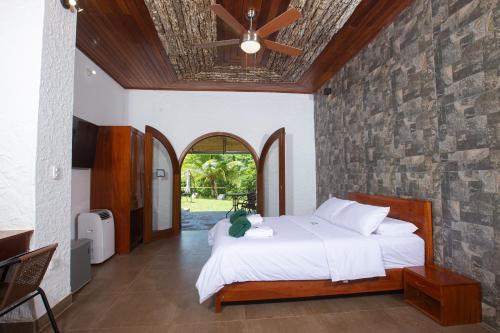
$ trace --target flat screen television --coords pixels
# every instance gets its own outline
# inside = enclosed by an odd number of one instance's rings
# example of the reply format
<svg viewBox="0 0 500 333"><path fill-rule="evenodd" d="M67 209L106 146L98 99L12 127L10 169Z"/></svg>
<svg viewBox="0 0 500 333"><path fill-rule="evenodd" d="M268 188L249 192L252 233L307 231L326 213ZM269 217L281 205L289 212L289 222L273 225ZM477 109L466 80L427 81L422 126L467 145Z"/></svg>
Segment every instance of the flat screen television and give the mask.
<svg viewBox="0 0 500 333"><path fill-rule="evenodd" d="M92 168L94 164L98 131L99 127L97 125L74 116L73 121L72 153L72 168Z"/></svg>

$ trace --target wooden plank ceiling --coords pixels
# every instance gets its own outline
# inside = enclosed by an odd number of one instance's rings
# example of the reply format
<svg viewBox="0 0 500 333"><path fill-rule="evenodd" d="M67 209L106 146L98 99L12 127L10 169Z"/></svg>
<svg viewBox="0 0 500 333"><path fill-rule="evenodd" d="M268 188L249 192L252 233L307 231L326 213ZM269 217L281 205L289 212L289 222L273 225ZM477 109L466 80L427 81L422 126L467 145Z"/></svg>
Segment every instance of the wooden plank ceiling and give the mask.
<svg viewBox="0 0 500 333"><path fill-rule="evenodd" d="M265 49L258 52L255 57L248 57L236 46L230 46L196 52L191 49L193 40L217 40L239 38L232 30L209 10L210 0L145 0L79 0L84 11L78 14L77 33L77 47L126 89L250 91L313 93L338 71L400 13L411 4L412 0L357 0L346 3L360 3L354 8L346 7L344 0L217 0L240 22L248 28L248 22L245 17L248 8L253 8L257 11L256 29L291 7L300 9L303 16L298 22L270 36L269 39L303 49L303 54L297 58L285 56ZM344 3L344 7L335 7L340 3Z"/></svg>

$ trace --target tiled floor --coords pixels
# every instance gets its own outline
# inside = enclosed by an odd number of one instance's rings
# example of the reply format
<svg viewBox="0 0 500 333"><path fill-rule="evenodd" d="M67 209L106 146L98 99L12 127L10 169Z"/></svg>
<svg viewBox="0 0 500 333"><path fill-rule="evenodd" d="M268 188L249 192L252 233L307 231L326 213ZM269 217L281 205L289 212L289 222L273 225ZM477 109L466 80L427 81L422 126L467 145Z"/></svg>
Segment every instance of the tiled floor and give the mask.
<svg viewBox="0 0 500 333"><path fill-rule="evenodd" d="M196 212L182 211L181 224L182 222L182 230L208 230L212 228L216 223L222 219L226 218L226 211L216 211Z"/></svg>
<svg viewBox="0 0 500 333"><path fill-rule="evenodd" d="M74 296L74 304L57 320L63 332L120 332L124 333L139 332L149 333L158 332L235 332L338 332L342 333L357 332L490 332L483 325L474 325L445 328L441 327L416 310L405 304L401 294L369 295L310 300L243 304L224 306L221 314L214 314L212 301L199 305L194 285L200 270L210 253L206 238L207 231L184 231L181 237L139 246L131 255L114 257L103 265L93 268L93 281Z"/></svg>

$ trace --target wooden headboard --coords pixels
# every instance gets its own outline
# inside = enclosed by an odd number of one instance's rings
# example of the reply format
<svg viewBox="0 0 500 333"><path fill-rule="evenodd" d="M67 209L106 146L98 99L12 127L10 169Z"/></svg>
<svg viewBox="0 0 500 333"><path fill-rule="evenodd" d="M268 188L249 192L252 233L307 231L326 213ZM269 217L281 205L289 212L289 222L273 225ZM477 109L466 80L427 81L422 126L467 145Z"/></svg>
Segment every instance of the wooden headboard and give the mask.
<svg viewBox="0 0 500 333"><path fill-rule="evenodd" d="M433 244L432 221L432 205L430 201L419 200L366 194L355 192L348 192L348 199L356 201L360 203L378 206L391 207L388 216L394 218L414 223L419 228L416 232L425 242L425 259L426 265L433 265Z"/></svg>

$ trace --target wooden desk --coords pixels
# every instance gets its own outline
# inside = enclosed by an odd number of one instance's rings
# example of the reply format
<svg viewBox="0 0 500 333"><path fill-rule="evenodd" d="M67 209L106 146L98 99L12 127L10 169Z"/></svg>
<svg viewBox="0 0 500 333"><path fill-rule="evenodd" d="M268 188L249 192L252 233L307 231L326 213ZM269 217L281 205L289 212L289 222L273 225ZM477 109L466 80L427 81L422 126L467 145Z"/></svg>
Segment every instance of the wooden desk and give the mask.
<svg viewBox="0 0 500 333"><path fill-rule="evenodd" d="M33 232L32 230L7 230L5 231L0 231L0 261L5 260L14 256L28 251L31 237Z"/></svg>

